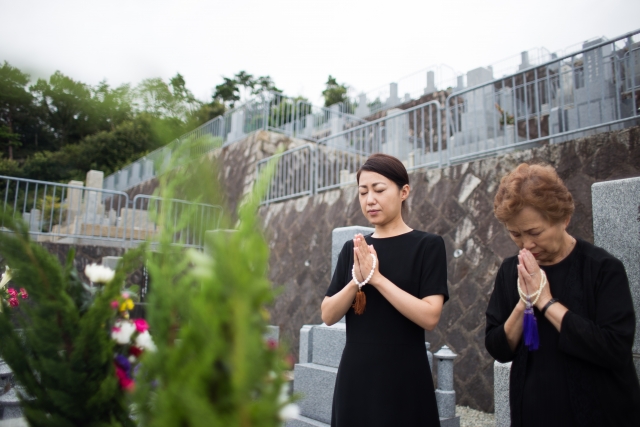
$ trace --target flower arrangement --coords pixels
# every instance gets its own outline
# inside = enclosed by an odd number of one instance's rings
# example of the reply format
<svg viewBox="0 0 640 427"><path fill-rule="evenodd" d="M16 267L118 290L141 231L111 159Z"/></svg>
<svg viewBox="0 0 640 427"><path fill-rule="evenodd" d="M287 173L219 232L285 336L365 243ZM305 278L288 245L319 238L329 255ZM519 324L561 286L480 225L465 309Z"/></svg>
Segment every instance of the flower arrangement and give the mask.
<svg viewBox="0 0 640 427"><path fill-rule="evenodd" d="M0 281L0 291L2 294L2 300L0 303L0 313L3 309L3 305L7 304L11 307L15 307L19 306L19 302L18 295L23 299L28 299L28 294L25 288L20 288L18 292L13 288L7 288L6 292L2 292L2 291L11 280L12 276L11 270L8 264L5 268L5 271L2 275Z"/></svg>
<svg viewBox="0 0 640 427"><path fill-rule="evenodd" d="M506 124L508 125L512 125L515 123L513 114L505 113L505 112L497 102L495 105L496 110L498 111L500 115L499 122L501 126L504 126L505 122L505 117L506 119Z"/></svg>
<svg viewBox="0 0 640 427"><path fill-rule="evenodd" d="M116 343L114 361L115 374L122 389L128 391L133 391L135 387L134 375L139 366L140 358L145 351L152 352L157 349L149 332L149 325L145 319L130 319L130 312L135 305L129 292L122 292L119 297L111 301L110 306L115 313L110 333L111 339ZM94 264L86 265L85 274L93 284L103 285L111 282L115 276L115 271L105 266Z"/></svg>

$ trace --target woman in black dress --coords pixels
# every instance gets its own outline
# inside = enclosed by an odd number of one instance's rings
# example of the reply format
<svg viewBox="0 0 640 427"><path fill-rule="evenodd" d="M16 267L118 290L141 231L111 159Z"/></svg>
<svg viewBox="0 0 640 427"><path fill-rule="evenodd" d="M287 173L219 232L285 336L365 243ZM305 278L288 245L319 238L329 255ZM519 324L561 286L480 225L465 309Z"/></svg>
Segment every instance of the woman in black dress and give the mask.
<svg viewBox="0 0 640 427"><path fill-rule="evenodd" d="M520 250L518 255L505 259L499 270L486 314L486 348L498 362L512 361L510 380L510 405L512 426L570 427L575 426L640 426L640 389L632 358L632 347L635 330L634 310L626 273L622 263L604 250L568 234L566 230L574 210L574 203L571 195L553 168L549 166L521 164L501 181L494 203L495 216L501 221ZM529 323L523 323L527 316L527 295L531 306ZM519 281L522 294L517 290Z"/></svg>
<svg viewBox="0 0 640 427"><path fill-rule="evenodd" d="M334 393L331 426L338 427L440 426L431 372L429 368L424 340L424 330L433 330L438 323L444 302L448 299L446 257L443 239L439 236L411 229L402 219L402 207L410 192L408 175L402 163L396 158L382 154L370 156L358 172L359 201L365 218L375 226L375 233L367 236L357 235L343 246L332 280L321 307L323 320L328 326L336 323L346 314L346 344L338 371ZM369 281L361 289L360 295L358 283Z"/></svg>

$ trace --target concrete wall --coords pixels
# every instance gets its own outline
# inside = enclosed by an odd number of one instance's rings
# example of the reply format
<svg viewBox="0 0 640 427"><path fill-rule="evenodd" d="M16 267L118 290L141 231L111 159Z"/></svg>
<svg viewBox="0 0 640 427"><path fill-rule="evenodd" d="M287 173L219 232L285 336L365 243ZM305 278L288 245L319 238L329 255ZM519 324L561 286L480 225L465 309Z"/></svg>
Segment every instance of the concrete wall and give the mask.
<svg viewBox="0 0 640 427"><path fill-rule="evenodd" d="M446 344L459 355L455 362L455 387L459 404L486 411L493 411L493 361L484 348L484 314L493 286L495 275L503 259L516 253L517 249L501 225L492 216L493 199L501 177L521 162L547 162L556 168L575 198L576 210L569 228L571 234L593 243L591 186L594 182L640 176L640 128L631 128L552 145L526 150L437 170L431 170L410 174L412 193L409 199L406 221L411 227L443 235L446 245L451 300L445 305L440 324L436 330L425 335L434 349ZM280 326L281 337L291 343L293 355L298 355L298 335L302 324L320 324L320 304L330 280L331 231L335 228L352 225L368 225L361 214L355 186L349 187L262 207L260 212L271 249L271 281L283 288L273 308L271 323ZM452 258L455 249L464 250L460 258Z"/></svg>

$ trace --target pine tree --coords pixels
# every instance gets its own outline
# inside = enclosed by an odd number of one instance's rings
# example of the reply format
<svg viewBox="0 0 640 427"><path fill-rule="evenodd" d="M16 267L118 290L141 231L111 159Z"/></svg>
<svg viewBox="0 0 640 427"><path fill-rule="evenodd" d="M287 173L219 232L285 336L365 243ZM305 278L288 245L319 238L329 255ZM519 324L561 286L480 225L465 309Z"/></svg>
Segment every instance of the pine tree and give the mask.
<svg viewBox="0 0 640 427"><path fill-rule="evenodd" d="M104 426L134 426L129 416L129 409L114 373L113 360L113 343L106 328L114 314L109 304L118 294L125 277L122 269L112 281L95 293L80 281L73 265L74 254L71 250L65 266L61 266L57 258L47 252L42 246L30 241L27 224L15 221L6 213L1 220L12 233L0 232L0 253L11 267L14 286L26 288L29 294L28 303L21 304L19 313L6 307L0 315L0 352L13 371L26 396L21 399L25 416L31 427ZM14 330L16 324L23 332Z"/></svg>

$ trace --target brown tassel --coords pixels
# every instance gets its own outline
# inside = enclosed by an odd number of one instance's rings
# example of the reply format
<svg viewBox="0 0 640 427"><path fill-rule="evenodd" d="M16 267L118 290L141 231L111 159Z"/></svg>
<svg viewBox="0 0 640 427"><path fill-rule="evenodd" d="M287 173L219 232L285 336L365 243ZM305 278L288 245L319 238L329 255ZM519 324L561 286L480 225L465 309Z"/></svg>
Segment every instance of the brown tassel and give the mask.
<svg viewBox="0 0 640 427"><path fill-rule="evenodd" d="M366 304L366 296L364 292L360 289L356 292L356 297L354 302L352 306L353 307L356 314L360 315L364 313Z"/></svg>

